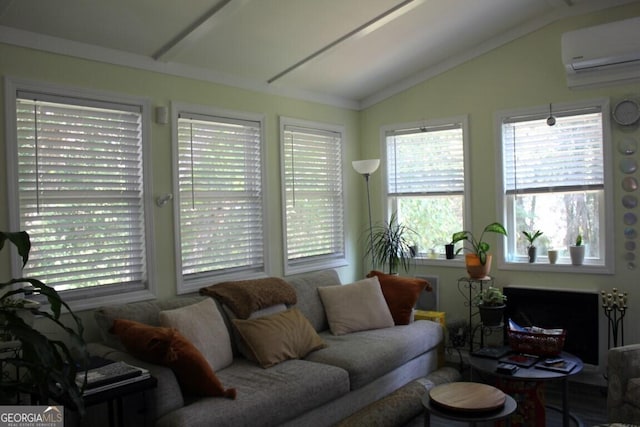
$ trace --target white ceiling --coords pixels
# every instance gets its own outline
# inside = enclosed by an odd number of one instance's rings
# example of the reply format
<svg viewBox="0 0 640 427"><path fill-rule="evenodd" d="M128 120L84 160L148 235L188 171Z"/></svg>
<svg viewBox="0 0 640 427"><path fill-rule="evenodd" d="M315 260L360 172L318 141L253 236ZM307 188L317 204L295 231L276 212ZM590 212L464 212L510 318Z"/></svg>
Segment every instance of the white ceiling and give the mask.
<svg viewBox="0 0 640 427"><path fill-rule="evenodd" d="M181 0L0 0L0 41L13 44L112 63L125 65L354 108L363 108L465 61L563 17L581 14L640 0Z"/></svg>

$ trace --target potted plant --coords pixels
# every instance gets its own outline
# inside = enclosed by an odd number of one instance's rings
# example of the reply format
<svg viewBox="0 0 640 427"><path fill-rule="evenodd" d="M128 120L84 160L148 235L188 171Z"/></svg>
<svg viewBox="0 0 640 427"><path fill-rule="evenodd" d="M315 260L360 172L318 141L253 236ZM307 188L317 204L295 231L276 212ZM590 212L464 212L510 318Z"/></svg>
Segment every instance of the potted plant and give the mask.
<svg viewBox="0 0 640 427"><path fill-rule="evenodd" d="M529 260L529 263L533 263L536 261L537 253L537 249L534 244L535 240L543 234L539 229L534 232L521 231L525 237L529 244L527 247L527 251Z"/></svg>
<svg viewBox="0 0 640 427"><path fill-rule="evenodd" d="M502 323L505 304L507 298L503 293L501 289L491 286L479 292L474 298L473 303L478 307L482 324L485 326L498 326Z"/></svg>
<svg viewBox="0 0 640 427"><path fill-rule="evenodd" d="M471 278L478 279L484 278L489 274L490 270L492 256L488 252L490 248L489 244L483 240L485 233L491 232L507 236L507 231L500 223L495 222L486 226L478 239L469 231L462 231L454 233L452 237L452 243L454 244L460 241L467 241L471 247L470 248L463 246L456 251L456 254L462 250L468 250L470 253L465 254L465 261L468 272Z"/></svg>
<svg viewBox="0 0 640 427"><path fill-rule="evenodd" d="M16 350L3 360L3 374L0 380L0 401L4 404L15 404L22 393L36 398L41 404L45 404L51 399L58 402L71 402L80 413L84 414L84 406L82 396L82 387L76 384L76 375L79 370L84 370L88 361L86 345L82 337L83 327L80 319L71 310L54 289L46 285L37 279L20 277L12 279L0 285L0 328L4 342L13 344ZM17 248L23 267L27 263L31 246L28 233L22 232L0 232L0 250L4 247L5 241L9 241ZM24 319L34 316L50 321L64 332L74 352L61 339L49 339ZM39 294L46 298L47 306L44 308L25 297ZM67 310L73 323L71 327L64 324L60 318L63 307Z"/></svg>
<svg viewBox="0 0 640 427"><path fill-rule="evenodd" d="M366 254L372 258L374 265L388 265L388 274L397 274L399 267L402 267L405 271L409 269L412 260L414 256L412 249L417 233L406 225L400 224L397 220L395 211L391 216L387 224L374 226L371 234L372 244L367 250Z"/></svg>
<svg viewBox="0 0 640 427"><path fill-rule="evenodd" d="M578 234L576 238L575 245L571 245L569 249L570 250L570 254L572 265L579 266L583 264L585 253L585 247L583 244L582 234Z"/></svg>

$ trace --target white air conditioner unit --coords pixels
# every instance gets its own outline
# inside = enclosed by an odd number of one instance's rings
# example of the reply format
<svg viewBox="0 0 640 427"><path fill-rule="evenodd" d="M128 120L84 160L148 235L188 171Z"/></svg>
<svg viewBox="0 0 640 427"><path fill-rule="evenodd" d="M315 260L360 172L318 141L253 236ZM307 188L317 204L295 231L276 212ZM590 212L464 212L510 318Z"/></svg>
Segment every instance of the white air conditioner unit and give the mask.
<svg viewBox="0 0 640 427"><path fill-rule="evenodd" d="M562 58L567 74L567 82L569 87L587 86L606 83L616 83L640 79L640 17L628 19L564 33L561 38Z"/></svg>

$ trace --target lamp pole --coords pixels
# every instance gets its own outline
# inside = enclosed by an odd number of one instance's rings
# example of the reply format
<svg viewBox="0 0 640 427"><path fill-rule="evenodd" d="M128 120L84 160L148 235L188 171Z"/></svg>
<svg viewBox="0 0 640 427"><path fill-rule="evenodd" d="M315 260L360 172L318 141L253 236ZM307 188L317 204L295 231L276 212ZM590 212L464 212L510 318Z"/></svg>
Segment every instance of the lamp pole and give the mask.
<svg viewBox="0 0 640 427"><path fill-rule="evenodd" d="M371 257L372 271L375 267L373 252L372 222L372 220L369 179L370 175L378 169L380 163L380 159L369 159L367 160L352 161L353 168L360 174L364 176L366 184L368 210L369 228L369 249Z"/></svg>

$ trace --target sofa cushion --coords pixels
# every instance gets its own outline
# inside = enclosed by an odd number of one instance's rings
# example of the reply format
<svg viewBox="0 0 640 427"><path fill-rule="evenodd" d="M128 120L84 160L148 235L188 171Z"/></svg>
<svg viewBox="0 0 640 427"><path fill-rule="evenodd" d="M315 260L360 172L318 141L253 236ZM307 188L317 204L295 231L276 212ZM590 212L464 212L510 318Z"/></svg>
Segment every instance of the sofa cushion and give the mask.
<svg viewBox="0 0 640 427"><path fill-rule="evenodd" d="M309 354L305 360L341 367L349 372L351 390L355 390L363 386L437 346L443 339L442 327L437 323L424 320L419 320L407 325L401 325L388 328L356 332L342 336L335 336L327 332L319 333L323 340L327 343L327 347Z"/></svg>
<svg viewBox="0 0 640 427"><path fill-rule="evenodd" d="M391 312L393 318L396 325L405 325L410 323L412 319L413 310L419 298L421 292L426 289L430 291L432 286L425 279L386 274L379 271L371 271L366 277L378 277L385 300Z"/></svg>
<svg viewBox="0 0 640 427"><path fill-rule="evenodd" d="M130 320L116 319L110 331L119 336L126 349L135 356L145 361L170 367L174 371L183 393L193 395L235 398L235 389L229 389L225 390L203 355L183 336L175 329L171 328L150 326Z"/></svg>
<svg viewBox="0 0 640 427"><path fill-rule="evenodd" d="M108 306L101 307L95 310L94 315L101 337L103 343L108 346L121 350L125 350L117 336L113 335L109 331L115 319L124 319L131 320L153 326L160 326L159 313L163 310L168 310L194 304L201 301L207 297L198 296L196 297L177 297L164 300L158 300Z"/></svg>
<svg viewBox="0 0 640 427"><path fill-rule="evenodd" d="M318 292L319 287L340 285L341 281L336 271L331 269L321 271L299 274L286 277L286 281L295 289L297 296L297 303L295 305L310 322L316 331L320 332L328 329L329 327L325 311Z"/></svg>
<svg viewBox="0 0 640 427"><path fill-rule="evenodd" d="M256 361L264 368L272 366L285 360L302 358L313 351L326 346L308 321L298 309L293 308L282 312L250 320L234 319L233 322L251 353L251 359Z"/></svg>
<svg viewBox="0 0 640 427"><path fill-rule="evenodd" d="M213 370L217 371L231 364L233 359L230 337L224 321L215 303L210 297L198 303L173 310L161 311L159 315L160 325L175 328L196 347L209 363Z"/></svg>
<svg viewBox="0 0 640 427"><path fill-rule="evenodd" d="M207 398L196 401L157 420L156 427L187 426L191 427L228 426L278 426L289 420L347 394L349 390L349 381L347 372L339 368L300 360L289 360L265 370L246 359L236 359L233 364L217 373L223 383L233 384L237 391L236 401L230 402L220 399Z"/></svg>
<svg viewBox="0 0 640 427"><path fill-rule="evenodd" d="M346 285L330 286L318 288L324 306L331 331L335 335L341 335L357 331L391 327L394 322L381 290L377 276Z"/></svg>

